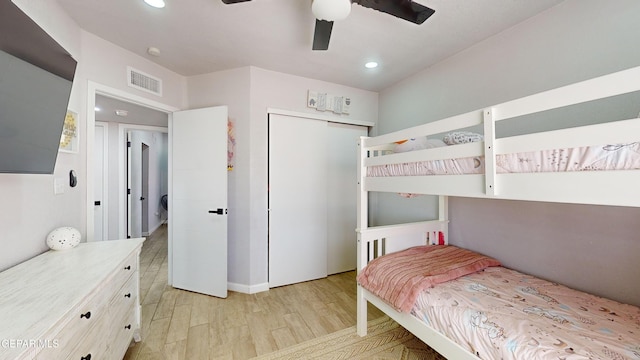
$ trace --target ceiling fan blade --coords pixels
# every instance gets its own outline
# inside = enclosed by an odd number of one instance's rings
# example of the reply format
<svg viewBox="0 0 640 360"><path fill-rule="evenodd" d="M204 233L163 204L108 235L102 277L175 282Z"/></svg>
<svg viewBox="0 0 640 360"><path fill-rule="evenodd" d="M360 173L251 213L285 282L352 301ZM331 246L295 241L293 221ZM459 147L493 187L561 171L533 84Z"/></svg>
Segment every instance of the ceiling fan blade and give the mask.
<svg viewBox="0 0 640 360"><path fill-rule="evenodd" d="M329 21L321 20L316 19L313 43L312 50L327 50L329 45L330 38L333 25L333 21Z"/></svg>
<svg viewBox="0 0 640 360"><path fill-rule="evenodd" d="M250 1L252 0L223 0L221 1L225 4L233 4L243 2Z"/></svg>
<svg viewBox="0 0 640 360"><path fill-rule="evenodd" d="M435 10L409 0L352 0L352 2L368 8L374 9L417 24L421 24L433 14Z"/></svg>

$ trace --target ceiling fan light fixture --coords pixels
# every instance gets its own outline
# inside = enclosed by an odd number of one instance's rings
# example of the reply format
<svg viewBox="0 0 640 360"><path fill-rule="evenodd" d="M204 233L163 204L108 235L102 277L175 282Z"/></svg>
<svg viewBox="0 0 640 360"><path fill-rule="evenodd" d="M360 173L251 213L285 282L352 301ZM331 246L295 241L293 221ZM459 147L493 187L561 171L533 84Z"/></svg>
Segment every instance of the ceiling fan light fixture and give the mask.
<svg viewBox="0 0 640 360"><path fill-rule="evenodd" d="M165 7L165 3L164 0L144 0L144 2L150 6L157 8L163 8Z"/></svg>
<svg viewBox="0 0 640 360"><path fill-rule="evenodd" d="M351 10L351 0L313 0L312 7L312 11L315 17L320 20L331 21L336 21L345 19L349 14Z"/></svg>
<svg viewBox="0 0 640 360"><path fill-rule="evenodd" d="M372 69L378 67L379 64L378 63L374 61L366 62L364 66L369 69Z"/></svg>

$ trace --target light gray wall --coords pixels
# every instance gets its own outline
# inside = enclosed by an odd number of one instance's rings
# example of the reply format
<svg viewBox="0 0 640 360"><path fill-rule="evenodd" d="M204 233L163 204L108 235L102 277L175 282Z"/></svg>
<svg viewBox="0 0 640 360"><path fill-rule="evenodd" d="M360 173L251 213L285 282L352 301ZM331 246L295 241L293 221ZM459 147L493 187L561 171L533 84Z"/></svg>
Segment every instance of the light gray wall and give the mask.
<svg viewBox="0 0 640 360"><path fill-rule="evenodd" d="M633 0L567 0L556 7L480 43L381 92L379 132L384 133L470 111L560 86L640 65L640 47L636 45L640 28L640 2ZM610 207L481 200L457 198L450 201L451 243L463 245L496 257L509 266L601 295L640 305L640 262L631 260L640 253L640 211L636 209ZM381 196L374 223L383 224L435 217L435 199L427 196L407 201L392 194ZM520 124L509 130L516 132L528 124ZM398 208L402 212L399 216L393 214Z"/></svg>
<svg viewBox="0 0 640 360"><path fill-rule="evenodd" d="M231 283L249 284L249 268L248 259L250 239L248 225L250 215L248 195L248 190L250 180L249 161L249 105L250 83L249 67L246 67L188 78L189 108L198 108L210 106L227 105L229 119L233 124L236 143L234 159L235 167L228 174L228 278Z"/></svg>

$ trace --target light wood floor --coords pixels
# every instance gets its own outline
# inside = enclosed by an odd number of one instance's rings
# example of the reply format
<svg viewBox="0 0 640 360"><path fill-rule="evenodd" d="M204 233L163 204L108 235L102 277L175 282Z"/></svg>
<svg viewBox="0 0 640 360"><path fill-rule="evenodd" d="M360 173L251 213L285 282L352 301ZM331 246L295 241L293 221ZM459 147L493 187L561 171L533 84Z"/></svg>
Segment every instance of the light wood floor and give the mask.
<svg viewBox="0 0 640 360"><path fill-rule="evenodd" d="M273 289L252 295L229 292L227 300L172 288L167 283L167 226L163 226L144 241L140 263L142 316L142 341L129 348L124 360L163 359L186 359L190 360L211 359L240 360L264 354L355 325L356 321L356 292L355 271L334 275L326 278ZM383 315L374 307L369 305L369 320Z"/></svg>

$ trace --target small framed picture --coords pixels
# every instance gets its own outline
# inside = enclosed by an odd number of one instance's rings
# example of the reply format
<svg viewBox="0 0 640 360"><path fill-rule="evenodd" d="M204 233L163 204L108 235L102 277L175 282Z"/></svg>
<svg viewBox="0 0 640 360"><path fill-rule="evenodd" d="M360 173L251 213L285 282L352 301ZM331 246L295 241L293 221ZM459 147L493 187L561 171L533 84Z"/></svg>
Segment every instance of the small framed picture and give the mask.
<svg viewBox="0 0 640 360"><path fill-rule="evenodd" d="M75 112L68 110L65 117L59 148L60 152L77 153L78 151L78 116Z"/></svg>

